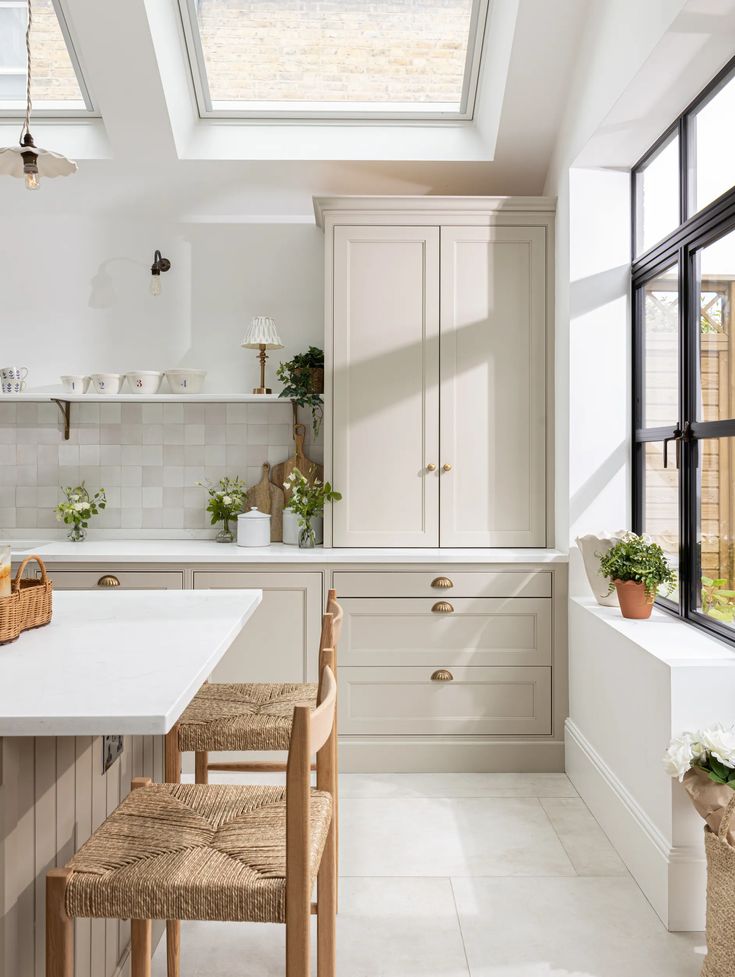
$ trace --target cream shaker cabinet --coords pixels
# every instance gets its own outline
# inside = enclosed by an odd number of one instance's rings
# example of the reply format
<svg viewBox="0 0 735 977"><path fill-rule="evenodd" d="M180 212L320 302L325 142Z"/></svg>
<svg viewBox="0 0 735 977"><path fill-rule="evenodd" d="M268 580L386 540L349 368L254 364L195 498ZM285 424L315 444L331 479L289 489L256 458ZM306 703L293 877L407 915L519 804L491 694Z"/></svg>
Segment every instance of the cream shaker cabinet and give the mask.
<svg viewBox="0 0 735 977"><path fill-rule="evenodd" d="M545 384L545 229L541 227L442 227L441 236L440 446L442 467L440 471L440 545L455 547L528 547L545 545L545 421L546 407Z"/></svg>
<svg viewBox="0 0 735 977"><path fill-rule="evenodd" d="M331 478L344 497L332 510L332 546L546 547L547 364L546 353L552 222L549 201L540 212L512 207L507 214L497 201L482 200L473 208L451 211L451 199L441 207L429 197L424 207L413 201L411 212L383 210L350 212L348 202L323 211L327 248L327 395L331 402Z"/></svg>
<svg viewBox="0 0 735 977"><path fill-rule="evenodd" d="M334 449L333 479L344 498L333 510L335 544L341 546L437 546L439 533L439 483L437 479L439 440L439 298L437 286L439 271L439 229L435 227L336 227L335 232L334 275L333 415Z"/></svg>

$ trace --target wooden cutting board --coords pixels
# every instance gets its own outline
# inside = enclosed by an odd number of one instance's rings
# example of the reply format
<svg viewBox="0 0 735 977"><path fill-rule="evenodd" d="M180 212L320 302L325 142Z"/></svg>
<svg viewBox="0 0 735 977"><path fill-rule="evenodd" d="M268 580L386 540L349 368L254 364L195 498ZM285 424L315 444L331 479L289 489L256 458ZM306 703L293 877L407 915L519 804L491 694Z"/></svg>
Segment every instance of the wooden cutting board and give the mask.
<svg viewBox="0 0 735 977"><path fill-rule="evenodd" d="M316 463L306 457L304 453L304 443L305 429L304 425L298 424L294 427L295 454L285 461L274 466L271 473L271 479L277 486L282 486L293 470L298 469L312 484L316 479L323 481L323 466ZM287 505L291 494L289 490L284 490L284 497Z"/></svg>
<svg viewBox="0 0 735 977"><path fill-rule="evenodd" d="M260 482L248 490L248 505L257 507L260 511L271 515L270 533L272 542L283 541L283 524L284 490L270 480L270 466L267 462L262 465L262 477Z"/></svg>

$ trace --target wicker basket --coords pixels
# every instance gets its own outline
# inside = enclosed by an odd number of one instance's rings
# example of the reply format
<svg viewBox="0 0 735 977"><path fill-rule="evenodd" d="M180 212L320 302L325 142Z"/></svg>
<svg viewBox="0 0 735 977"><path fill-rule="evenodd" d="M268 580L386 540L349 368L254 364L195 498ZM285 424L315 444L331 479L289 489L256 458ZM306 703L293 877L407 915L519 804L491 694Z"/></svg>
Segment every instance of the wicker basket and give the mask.
<svg viewBox="0 0 735 977"><path fill-rule="evenodd" d="M735 849L726 841L731 818L735 810L735 790L733 794L726 807L717 835L705 825L705 846L707 858L707 908L706 931L707 954L702 969L702 977L732 977L735 972Z"/></svg>
<svg viewBox="0 0 735 977"><path fill-rule="evenodd" d="M41 559L36 555L30 555L19 566L13 583L11 596L0 599L0 645L16 640L22 631L43 626L50 622L52 614L52 584L47 575L46 569ZM41 579L23 579L23 574L27 566L33 559L38 563L41 573Z"/></svg>

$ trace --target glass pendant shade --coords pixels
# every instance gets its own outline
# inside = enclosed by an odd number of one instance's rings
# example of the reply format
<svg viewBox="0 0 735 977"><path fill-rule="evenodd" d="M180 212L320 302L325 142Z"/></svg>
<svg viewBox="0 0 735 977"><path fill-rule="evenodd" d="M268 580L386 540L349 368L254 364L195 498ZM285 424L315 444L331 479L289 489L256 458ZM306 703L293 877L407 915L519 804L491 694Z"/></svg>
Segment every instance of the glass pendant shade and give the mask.
<svg viewBox="0 0 735 977"><path fill-rule="evenodd" d="M277 332L275 321L271 316L261 315L253 317L251 324L240 345L245 348L254 348L279 349L284 347Z"/></svg>

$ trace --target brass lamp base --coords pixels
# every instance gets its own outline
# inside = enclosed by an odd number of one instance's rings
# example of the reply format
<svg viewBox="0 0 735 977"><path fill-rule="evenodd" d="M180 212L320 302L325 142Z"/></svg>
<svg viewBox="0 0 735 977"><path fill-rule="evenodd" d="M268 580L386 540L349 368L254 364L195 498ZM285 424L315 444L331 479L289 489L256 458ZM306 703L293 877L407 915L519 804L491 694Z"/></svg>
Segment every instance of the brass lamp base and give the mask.
<svg viewBox="0 0 735 977"><path fill-rule="evenodd" d="M262 344L259 347L259 352L258 356L260 364L260 386L253 389L253 394L263 395L264 394L272 394L272 389L265 386L265 373L267 356L266 351L266 346Z"/></svg>

